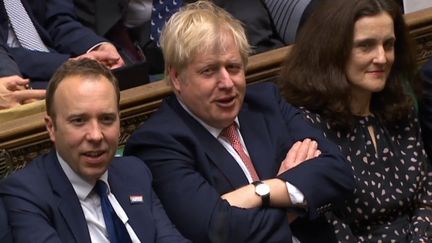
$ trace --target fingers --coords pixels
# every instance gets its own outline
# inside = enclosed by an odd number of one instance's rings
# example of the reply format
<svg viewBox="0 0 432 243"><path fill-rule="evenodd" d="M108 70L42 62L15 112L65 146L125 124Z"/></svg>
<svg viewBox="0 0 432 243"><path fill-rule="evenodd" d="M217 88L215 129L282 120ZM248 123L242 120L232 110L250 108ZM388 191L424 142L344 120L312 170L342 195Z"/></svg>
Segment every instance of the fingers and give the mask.
<svg viewBox="0 0 432 243"><path fill-rule="evenodd" d="M299 141L293 144L293 145L288 152L285 159L282 162L278 172L278 175L296 166L297 165L295 161L296 161L296 157L299 149L302 143L302 142Z"/></svg>
<svg viewBox="0 0 432 243"><path fill-rule="evenodd" d="M30 103L34 101L44 99L45 97L46 91L44 90L21 90L17 91L14 91L13 95L14 95L16 102L20 103L21 104L25 104Z"/></svg>
<svg viewBox="0 0 432 243"><path fill-rule="evenodd" d="M0 82L9 90L12 91L23 89L27 88L26 87L29 83L29 79L25 79L17 75L12 75L14 76L8 76L0 78Z"/></svg>
<svg viewBox="0 0 432 243"><path fill-rule="evenodd" d="M312 159L320 155L322 153L321 152L318 148L318 143L315 141L310 139L306 139L302 141L297 153L296 154L296 158L295 162L298 163L300 163L306 160Z"/></svg>
<svg viewBox="0 0 432 243"><path fill-rule="evenodd" d="M297 153L296 152L296 156L295 163L297 164L307 159L309 149L311 146L311 141L310 139L306 139L302 141Z"/></svg>
<svg viewBox="0 0 432 243"><path fill-rule="evenodd" d="M311 139L308 147L307 154L307 155L305 159L303 160L306 160L311 159L316 157L315 153L320 150L318 150L318 145L316 141L312 140Z"/></svg>
<svg viewBox="0 0 432 243"><path fill-rule="evenodd" d="M125 66L124 60L120 57L117 61L116 63L112 63L110 67L109 65L110 69L120 68L119 67Z"/></svg>
<svg viewBox="0 0 432 243"><path fill-rule="evenodd" d="M283 160L279 169L278 175L298 165L307 160L312 159L318 157L321 153L321 152L318 148L318 143L315 141L308 138L302 141L298 141L295 143L293 145L288 152L284 161Z"/></svg>
<svg viewBox="0 0 432 243"><path fill-rule="evenodd" d="M121 67L125 65L123 59L118 54L109 52L96 50L97 51L92 51L88 53L79 56L73 59L81 60L79 59L87 58L99 61L101 63L107 67L111 69Z"/></svg>
<svg viewBox="0 0 432 243"><path fill-rule="evenodd" d="M285 161L290 164L295 162L296 160L297 154L299 150L300 146L301 148L302 143L303 142L299 141L293 144L293 145L288 152L286 157L284 161Z"/></svg>

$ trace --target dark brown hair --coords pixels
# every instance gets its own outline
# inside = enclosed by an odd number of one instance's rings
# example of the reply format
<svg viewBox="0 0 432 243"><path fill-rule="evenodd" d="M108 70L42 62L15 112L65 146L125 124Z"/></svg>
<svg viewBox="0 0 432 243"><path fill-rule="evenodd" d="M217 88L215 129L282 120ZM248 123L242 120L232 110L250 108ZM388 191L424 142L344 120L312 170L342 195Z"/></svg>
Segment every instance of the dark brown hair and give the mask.
<svg viewBox="0 0 432 243"><path fill-rule="evenodd" d="M341 129L348 129L353 125L354 116L350 109L350 84L346 76L346 66L349 59L353 45L354 25L357 20L366 16L375 16L384 12L389 14L393 20L396 40L394 48L395 60L385 86L383 90L372 95L371 104L371 111L382 119L385 124L390 125L400 121L405 117L412 105L412 98L406 94L406 85L414 81L415 67L415 61L410 47L412 44L408 34L400 8L391 0L328 0L321 3L307 21L299 33L296 44L283 63L279 82L284 86L284 93L288 101L294 105L304 107L313 112L321 114L335 127Z"/></svg>
<svg viewBox="0 0 432 243"><path fill-rule="evenodd" d="M56 114L54 108L54 96L58 86L62 81L68 77L72 76L95 77L102 76L108 79L113 86L115 90L117 100L117 104L119 104L120 97L120 93L117 80L110 70L102 64L94 60L89 59L85 58L80 60L69 60L59 67L50 80L48 86L46 96L46 101L45 101L47 113L50 117L54 118Z"/></svg>

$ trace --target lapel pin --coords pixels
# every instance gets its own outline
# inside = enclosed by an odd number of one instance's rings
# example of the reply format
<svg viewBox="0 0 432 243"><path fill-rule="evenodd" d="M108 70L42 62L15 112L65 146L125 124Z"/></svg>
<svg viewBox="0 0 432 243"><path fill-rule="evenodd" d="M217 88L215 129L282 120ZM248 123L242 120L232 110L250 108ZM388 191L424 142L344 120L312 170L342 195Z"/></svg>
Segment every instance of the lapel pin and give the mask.
<svg viewBox="0 0 432 243"><path fill-rule="evenodd" d="M143 196L141 195L130 195L129 198L131 204L143 203Z"/></svg>

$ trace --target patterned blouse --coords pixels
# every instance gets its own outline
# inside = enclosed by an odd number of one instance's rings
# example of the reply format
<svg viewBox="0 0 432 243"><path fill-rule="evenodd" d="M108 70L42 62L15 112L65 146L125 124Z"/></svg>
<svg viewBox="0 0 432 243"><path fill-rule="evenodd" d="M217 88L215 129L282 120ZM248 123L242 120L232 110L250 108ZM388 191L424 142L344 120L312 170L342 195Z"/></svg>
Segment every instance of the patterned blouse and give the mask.
<svg viewBox="0 0 432 243"><path fill-rule="evenodd" d="M342 205L326 215L329 223L333 225L337 239L342 242L432 242L432 173L427 173L429 164L424 149L420 134L419 124L415 112L409 113L409 121L406 125L397 127L393 130L387 129L375 116L357 117L354 129L344 134L330 129L329 125L318 115L305 111L307 119L323 130L326 136L338 145L347 157L354 171L356 186L353 196ZM372 125L375 134L376 150L367 127Z"/></svg>

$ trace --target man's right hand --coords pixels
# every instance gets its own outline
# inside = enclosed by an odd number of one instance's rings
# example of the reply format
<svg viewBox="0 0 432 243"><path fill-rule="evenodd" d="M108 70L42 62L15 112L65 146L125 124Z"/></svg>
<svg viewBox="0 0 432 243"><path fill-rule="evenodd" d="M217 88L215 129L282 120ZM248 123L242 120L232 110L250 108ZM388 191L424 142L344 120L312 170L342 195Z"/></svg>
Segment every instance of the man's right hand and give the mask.
<svg viewBox="0 0 432 243"><path fill-rule="evenodd" d="M29 83L29 79L24 79L16 75L10 76L0 78L0 109L6 109L18 106L22 104L29 103L36 100L40 100L45 98L45 90L35 90L27 89Z"/></svg>

